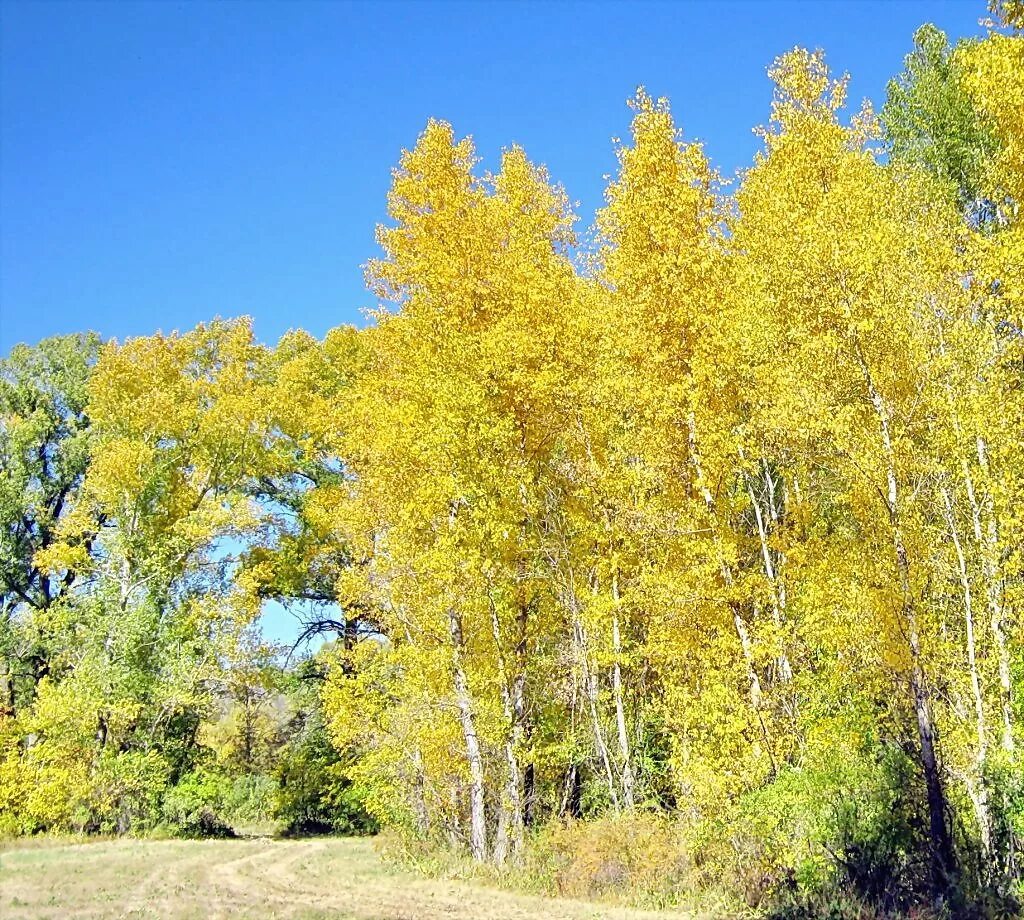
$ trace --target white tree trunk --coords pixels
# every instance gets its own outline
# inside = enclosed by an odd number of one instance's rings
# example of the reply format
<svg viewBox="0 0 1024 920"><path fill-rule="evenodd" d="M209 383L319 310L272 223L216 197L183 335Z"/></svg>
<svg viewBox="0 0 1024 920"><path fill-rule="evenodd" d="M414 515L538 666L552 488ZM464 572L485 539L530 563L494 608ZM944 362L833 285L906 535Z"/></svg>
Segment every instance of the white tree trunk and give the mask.
<svg viewBox="0 0 1024 920"><path fill-rule="evenodd" d="M984 766L987 754L987 736L983 696L977 667L973 611L973 602L969 574L955 519L953 505L948 489L942 486L941 491L947 523L957 557L959 574L963 595L968 661L975 712L976 729L978 744L976 756L979 776L975 789L968 783L968 788L975 808L984 852L989 854L991 846L991 825L988 808L987 793L984 780Z"/></svg>
<svg viewBox="0 0 1024 920"><path fill-rule="evenodd" d="M612 624L614 661L613 666L613 690L615 702L619 750L622 763L621 777L624 807L631 810L634 805L634 778L632 769L630 748L625 716L620 662L621 642L618 612L619 600L618 580L617 573L613 573L612 588L614 606Z"/></svg>
<svg viewBox="0 0 1024 920"><path fill-rule="evenodd" d="M975 508L975 535L981 549L983 566L986 582L991 629L997 653L1000 688L1000 705L1002 721L1002 747L1012 753L1015 745L1013 731L1010 659L1005 630L1005 612L1002 599L1003 591L999 547L998 528L992 499L989 495L984 502L988 525L982 530L982 510L977 501L971 501ZM987 450L983 437L976 438L976 448L979 464L986 478L989 474Z"/></svg>
<svg viewBox="0 0 1024 920"><path fill-rule="evenodd" d="M887 489L886 496L890 535L895 555L904 621L911 660L910 681L921 749L921 765L925 780L929 817L932 883L936 891L944 890L952 876L955 864L952 841L946 822L947 805L936 753L936 733L923 665L919 630L910 576L909 558L903 534L900 499L895 453L890 430L890 413L881 395L875 387L869 368L858 346L858 357L867 387L869 397L876 414L884 457Z"/></svg>
<svg viewBox="0 0 1024 920"><path fill-rule="evenodd" d="M457 613L453 609L449 614L449 625L452 642L452 657L455 697L464 739L466 757L470 775L470 847L473 858L482 862L487 856L484 766L479 741L476 730L471 696L467 676L463 665L464 651L464 639L461 622Z"/></svg>

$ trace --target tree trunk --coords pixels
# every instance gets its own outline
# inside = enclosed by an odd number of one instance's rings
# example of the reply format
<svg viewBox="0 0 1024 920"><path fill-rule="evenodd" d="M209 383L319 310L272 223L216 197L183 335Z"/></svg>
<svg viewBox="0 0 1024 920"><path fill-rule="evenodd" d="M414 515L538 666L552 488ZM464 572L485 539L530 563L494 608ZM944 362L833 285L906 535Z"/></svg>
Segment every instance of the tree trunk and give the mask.
<svg viewBox="0 0 1024 920"><path fill-rule="evenodd" d="M780 575L774 562L768 542L768 534L759 500L756 495L751 478L744 473L744 478L755 515L758 531L764 570L772 592L773 619L777 629L781 629L785 618L786 596ZM779 650L778 661L779 680L785 684L792 680L792 668L784 647Z"/></svg>
<svg viewBox="0 0 1024 920"><path fill-rule="evenodd" d="M508 769L506 780L506 800L509 816L511 851L513 858L518 859L521 855L525 846L523 774L519 759L524 736L525 700L525 674L519 673L513 683L512 704L513 723L511 736L506 746L506 754Z"/></svg>
<svg viewBox="0 0 1024 920"><path fill-rule="evenodd" d="M892 443L888 410L880 393L876 390L868 367L858 347L858 356L867 386L869 396L877 417L885 461L889 529L895 556L902 606L902 611L911 659L910 683L921 751L921 764L925 780L928 809L932 887L938 897L948 890L955 874L955 859L950 832L946 823L947 804L936 754L936 735L922 660L919 631L910 575L909 560L903 534L899 491L894 448Z"/></svg>
<svg viewBox="0 0 1024 920"><path fill-rule="evenodd" d="M598 678L596 672L589 666L583 631L580 627L581 646L583 654L584 680L596 745L605 771L610 799L617 813L621 807L617 790L608 747L600 721L598 709Z"/></svg>
<svg viewBox="0 0 1024 920"><path fill-rule="evenodd" d="M598 682L597 675L590 666L585 632L580 618L579 603L574 593L572 599L574 638L585 693L588 705L596 748L604 769L610 799L616 812L620 811L620 804L615 782L608 747L600 721L598 709Z"/></svg>
<svg viewBox="0 0 1024 920"><path fill-rule="evenodd" d="M1000 703L1002 722L1002 747L1011 753L1015 746L1012 719L1012 698L1010 660L1005 631L1005 613L1002 600L1003 588L1000 570L998 527L992 500L990 495L985 502L985 509L988 513L987 527L982 532L981 511L976 500L971 501L975 508L975 535L981 549L987 592L991 629L997 652L1000 689ZM979 436L975 443L980 466L987 479L989 468L986 445L983 438Z"/></svg>
<svg viewBox="0 0 1024 920"><path fill-rule="evenodd" d="M505 782L500 802L493 856L494 862L499 865L505 862L510 848L514 858L521 854L524 844L522 773L519 758L524 732L525 706L526 634L530 608L530 603L520 602L516 620L517 634L514 652L515 673L510 675L496 606L490 602L492 632L498 657L501 682L500 690L506 726L504 749L506 764Z"/></svg>
<svg viewBox="0 0 1024 920"><path fill-rule="evenodd" d="M563 793L559 809L559 817L567 816L579 819L582 815L581 800L582 784L579 766L575 761L569 765L563 785Z"/></svg>
<svg viewBox="0 0 1024 920"><path fill-rule="evenodd" d="M620 662L621 642L618 613L619 599L618 580L617 573L613 573L612 582L612 589L614 605L612 624L614 660L613 667L613 690L615 702L619 750L622 763L621 779L623 796L623 804L626 809L632 809L634 805L634 778L632 768L629 741L625 717Z"/></svg>
<svg viewBox="0 0 1024 920"><path fill-rule="evenodd" d="M466 757L470 775L470 847L473 858L478 861L484 861L487 855L484 766L475 724L471 695L463 662L464 654L464 638L460 616L453 610L449 612L449 625L452 642L453 673L456 702L464 739Z"/></svg>
<svg viewBox="0 0 1024 920"><path fill-rule="evenodd" d="M983 697L977 665L973 613L973 603L970 580L965 557L956 524L952 502L948 489L942 486L941 491L947 523L958 561L958 568L964 603L968 663L974 705L978 745L976 757L979 775L976 789L968 788L977 815L983 850L986 856L991 852L991 828L984 774L984 769L987 753L987 736Z"/></svg>
<svg viewBox="0 0 1024 920"><path fill-rule="evenodd" d="M694 472L697 487L701 494L708 512L711 529L724 585L730 594L735 582L734 577L723 550L715 501L705 478L697 444L695 418L691 411L688 421L688 438L690 454L690 462ZM755 665L752 643L738 603L731 599L729 603L732 614L732 618L746 666L751 703L760 721L760 709L762 697L762 689ZM765 739L767 745L767 733L762 719L762 729L765 733Z"/></svg>
<svg viewBox="0 0 1024 920"><path fill-rule="evenodd" d="M535 820L536 800L536 784L535 765L532 763L527 763L524 773L523 818L524 827L528 827L532 826Z"/></svg>

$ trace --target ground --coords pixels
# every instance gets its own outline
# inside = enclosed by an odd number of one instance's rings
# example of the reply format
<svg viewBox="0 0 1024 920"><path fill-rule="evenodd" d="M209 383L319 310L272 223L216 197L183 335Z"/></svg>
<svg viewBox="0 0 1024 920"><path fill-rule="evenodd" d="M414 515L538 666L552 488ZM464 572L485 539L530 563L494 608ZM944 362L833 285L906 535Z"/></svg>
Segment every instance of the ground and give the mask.
<svg viewBox="0 0 1024 920"><path fill-rule="evenodd" d="M261 838L224 841L112 840L74 844L15 845L0 852L0 915L6 920L81 920L85 918L164 918L182 920L226 918L368 920L582 920L652 920L682 915L636 911L581 902L520 895L466 881L424 879L382 863L369 839L330 838L290 841Z"/></svg>

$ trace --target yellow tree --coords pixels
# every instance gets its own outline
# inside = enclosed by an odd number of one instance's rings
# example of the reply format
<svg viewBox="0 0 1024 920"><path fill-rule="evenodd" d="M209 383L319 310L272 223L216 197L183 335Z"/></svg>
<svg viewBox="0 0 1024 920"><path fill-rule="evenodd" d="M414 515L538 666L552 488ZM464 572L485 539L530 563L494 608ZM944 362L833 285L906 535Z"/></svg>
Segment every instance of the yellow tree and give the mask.
<svg viewBox="0 0 1024 920"><path fill-rule="evenodd" d="M768 661L786 604L781 559L770 538L778 488L761 444L751 438L752 378L764 333L757 315L736 298L735 268L721 226L726 213L714 173L698 145L682 143L666 102L639 93L633 103L632 145L619 150L620 173L607 192L608 205L597 217L601 238L598 276L604 288L607 345L588 421L591 429L588 457L597 474L590 503L607 531L593 546L611 599L612 683L621 758L629 765L623 725L618 653L619 614L628 610L635 640L664 683L665 714L680 768L680 788L706 790L704 801L757 784L778 767L784 733L772 726L775 689L788 681L792 670L784 651ZM727 717L709 719L706 707L713 697L730 711ZM629 771L623 771L623 797L630 802Z"/></svg>
<svg viewBox="0 0 1024 920"><path fill-rule="evenodd" d="M1008 587L1012 569L1021 565L1019 542L1010 536L1021 528L1020 501L1022 487L1019 433L1024 422L1020 391L1021 331L1024 327L1024 223L1019 212L1024 195L1024 35L993 32L983 41L966 45L958 52L966 91L999 143L984 184L984 191L997 210L993 228L972 238L972 267L979 296L979 320L1000 332L1000 355L988 378L997 377L983 419L972 418L964 436L970 443L976 482L970 483L968 466L965 470L975 541L981 557L990 626L998 654L1002 727L1001 745L1009 753L1015 748L1009 640L1008 634L1015 623ZM1004 11L1007 22L1019 26L1020 9L1007 2Z"/></svg>
<svg viewBox="0 0 1024 920"><path fill-rule="evenodd" d="M468 139L456 143L450 126L431 121L414 149L404 154L389 197L389 212L396 226L379 231L385 258L371 263L367 272L376 292L400 305L395 313L377 312L377 326L365 332L366 367L344 419L344 462L351 479L348 518L351 540L370 560L350 590L381 609L388 641L395 650L407 645L445 666L429 670L451 682L437 693L449 696L461 732L467 789L469 850L480 860L491 850L497 862L523 846L524 776L522 758L527 732L528 643L548 602L537 579L547 474L559 431L560 330L563 306L574 298L575 273L565 249L573 237L566 198L516 147L504 153L499 174L481 179L473 174L473 149ZM493 847L488 839L487 799L494 799Z"/></svg>
<svg viewBox="0 0 1024 920"><path fill-rule="evenodd" d="M820 54L797 50L781 58L771 71L778 88L764 154L743 181L734 244L750 262L758 301L784 335L786 347L779 357L791 376L791 395L811 394L792 421L822 431L827 460L840 486L831 499L855 529L858 557L850 566L850 602L869 615L886 640L883 662L908 689L915 721L928 807L934 885L943 887L955 870L934 710L934 685L928 670L938 643L932 612L924 601L932 577L922 485L929 477L934 453L929 434L933 406L930 379L934 354L928 332L936 311L957 311L963 298L954 207L921 174L886 171L870 151L871 117L863 114L850 129L839 125L836 115L844 100L845 83L832 81Z"/></svg>

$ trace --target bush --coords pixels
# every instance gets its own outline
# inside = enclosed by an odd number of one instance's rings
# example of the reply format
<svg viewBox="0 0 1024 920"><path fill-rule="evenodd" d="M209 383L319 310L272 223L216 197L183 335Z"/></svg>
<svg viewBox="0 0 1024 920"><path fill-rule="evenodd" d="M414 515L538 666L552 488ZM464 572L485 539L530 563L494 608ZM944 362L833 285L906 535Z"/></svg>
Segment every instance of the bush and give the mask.
<svg viewBox="0 0 1024 920"><path fill-rule="evenodd" d="M295 836L332 833L356 835L375 832L376 824L364 809L359 791L345 775L340 756L329 740L324 729L317 727L301 736L282 753L276 776L278 785L273 816L283 824L283 834Z"/></svg>
<svg viewBox="0 0 1024 920"><path fill-rule="evenodd" d="M225 801L226 814L234 824L263 824L273 820L278 784L273 778L264 774L253 773L239 776L232 781Z"/></svg>
<svg viewBox="0 0 1024 920"><path fill-rule="evenodd" d="M231 794L231 782L226 775L211 770L198 770L185 776L164 795L163 812L165 820L173 826L180 835L193 838L216 837L233 837L234 833L227 820L228 804Z"/></svg>
<svg viewBox="0 0 1024 920"><path fill-rule="evenodd" d="M636 813L583 821L554 822L544 827L533 839L528 849L526 871L533 882L549 893L570 897L589 898L609 897L650 906L663 906L671 903L683 888L689 874L688 864L676 826L667 819L651 814Z"/></svg>
<svg viewBox="0 0 1024 920"><path fill-rule="evenodd" d="M158 753L128 751L116 753L106 750L99 759L92 776L89 798L79 808L78 830L85 832L118 833L138 832L151 828L158 822L160 813L160 798L167 786L169 767Z"/></svg>

